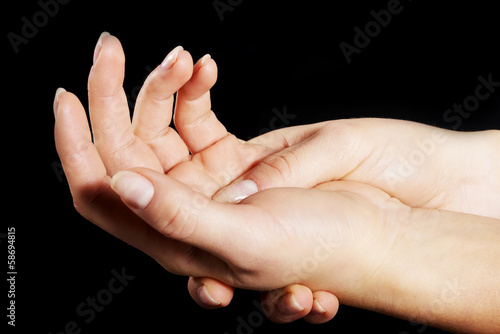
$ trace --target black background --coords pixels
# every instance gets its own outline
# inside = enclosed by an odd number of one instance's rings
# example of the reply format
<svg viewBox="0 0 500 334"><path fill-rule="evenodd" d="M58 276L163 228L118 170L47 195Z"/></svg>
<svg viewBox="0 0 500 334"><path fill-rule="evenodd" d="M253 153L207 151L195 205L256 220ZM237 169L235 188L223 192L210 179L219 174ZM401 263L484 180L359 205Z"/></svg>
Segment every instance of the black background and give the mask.
<svg viewBox="0 0 500 334"><path fill-rule="evenodd" d="M362 28L373 19L369 12L387 8L388 1L302 1L218 1L233 4L220 18L212 1L113 2L72 0L58 8L56 14L39 24L38 31L15 51L8 37L9 32L21 35L25 17L30 23L42 8L36 0L2 3L3 20L4 125L3 188L6 192L2 233L6 233L7 226L15 226L17 232L16 333L60 333L69 321L75 321L83 333L225 333L237 333L238 317L260 325L247 332L268 333L312 332L317 333L437 333L441 331L371 312L343 306L334 320L326 324L313 326L301 321L286 325L275 325L266 319L261 325L258 311L253 302L259 299L259 292L237 291L234 301L225 309L213 311L204 310L191 301L186 288L187 278L170 275L148 257L104 232L79 216L73 208L69 190L58 166L59 160L54 148L52 103L55 90L60 86L75 93L87 107L86 86L95 43L102 31L108 31L121 40L127 57L125 87L132 103L148 71L158 65L172 48L180 44L197 59L209 52L219 65L219 80L212 92L213 109L229 131L244 139L254 136L270 127L274 107L297 116L286 125L304 124L322 120L353 117L387 117L412 120L461 131L500 128L500 95L497 91L459 124L444 121L444 111L473 94L480 75L500 81L500 25L494 1L487 4L454 2L401 1L402 13L393 16L391 22L348 64L339 46L342 41L353 44L355 26ZM87 324L76 311L78 305L108 286L113 271L123 268L136 278ZM1 248L6 260L6 239L2 238ZM1 305L7 306L4 289Z"/></svg>

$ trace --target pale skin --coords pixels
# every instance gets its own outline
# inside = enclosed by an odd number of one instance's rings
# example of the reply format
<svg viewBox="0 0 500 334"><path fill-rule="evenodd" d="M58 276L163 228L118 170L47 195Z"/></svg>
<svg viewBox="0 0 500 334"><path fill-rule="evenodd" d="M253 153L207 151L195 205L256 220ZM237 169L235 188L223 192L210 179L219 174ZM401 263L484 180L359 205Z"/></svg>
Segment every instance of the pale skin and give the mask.
<svg viewBox="0 0 500 334"><path fill-rule="evenodd" d="M60 90L55 102L56 124L56 144L78 211L97 225L148 254L171 272L194 277L211 277L190 279L189 291L197 302L207 307L226 306L231 299L234 287L275 291L264 295L273 312L268 315L275 321L286 322L305 316L309 322L325 322L335 316L339 300L344 303L463 331L488 332L498 328L499 295L497 258L500 254L499 164L494 153L499 144L498 132L456 133L409 122L369 119L329 122L278 130L245 143L229 134L211 111L209 89L216 81L216 64L210 57L204 57L193 67L190 55L185 51L177 49L173 63L158 67L147 80L141 92L131 122L122 86L124 57L117 38L103 35L97 46L89 81L89 104L94 140L93 144L83 107L74 95ZM332 252L314 251L326 235L335 240ZM443 292L448 283L457 280L460 288L453 301ZM169 128L173 99L176 90L178 94L174 120L178 133ZM310 254L319 256L313 270L302 270ZM256 188L243 187L236 185L239 180L254 180ZM418 162L413 170L395 156ZM423 161L416 158L415 149L425 152ZM246 196L238 205L215 202L233 202ZM234 187L220 190L231 183Z"/></svg>

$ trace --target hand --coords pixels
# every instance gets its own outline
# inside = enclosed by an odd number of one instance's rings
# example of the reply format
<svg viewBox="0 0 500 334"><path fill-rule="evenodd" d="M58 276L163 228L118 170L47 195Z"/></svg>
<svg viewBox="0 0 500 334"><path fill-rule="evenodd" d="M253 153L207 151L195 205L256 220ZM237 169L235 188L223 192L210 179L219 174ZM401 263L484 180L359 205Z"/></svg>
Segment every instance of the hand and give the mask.
<svg viewBox="0 0 500 334"><path fill-rule="evenodd" d="M143 168L135 168L130 171L118 172L111 181L111 186L129 207L134 212L159 232L166 236L169 243L176 239L192 246L188 254L172 251L160 263L169 271L183 275L212 277L231 286L248 289L263 290L275 289L293 283L300 283L315 289L326 289L335 293L345 303L352 305L371 297L367 288L372 286L379 270L405 231L412 209L378 189L360 183L344 181L325 183L312 189L292 188L275 188L262 191L243 200L237 205L216 202L167 175Z"/></svg>
<svg viewBox="0 0 500 334"><path fill-rule="evenodd" d="M166 255L165 237L153 230L123 205L121 201L109 187L110 177L120 170L141 166L167 173L209 196L240 175L258 160L284 147L283 139L279 138L269 146L242 142L229 134L211 111L209 90L215 82L217 69L214 61L205 55L194 67L190 54L179 47L172 51L147 79L138 97L132 122L130 120L126 97L122 86L124 74L124 57L119 40L104 33L99 40L94 53L94 61L89 78L89 105L94 141L92 140L84 109L80 102L73 94L59 90L54 105L56 119L55 130L56 145L72 194L75 206L80 214L110 233L159 260ZM335 314L339 303L333 295L319 291L313 295L308 288L296 285L289 288L289 294L277 302L285 312L275 312L271 317L278 321L289 321L308 314L305 310L287 317L286 313L287 305L293 304L289 296L296 296L311 312L310 321L322 322L331 319ZM190 292L194 284L205 284L218 298L219 306L227 305L233 296L233 287L208 279L190 279ZM179 90L174 119L179 134L169 127L172 118L173 94ZM187 245L174 242L179 250L191 248ZM314 310L318 308L318 299L325 309L314 314ZM195 299L201 304L207 305L196 294Z"/></svg>
<svg viewBox="0 0 500 334"><path fill-rule="evenodd" d="M413 122L385 119L354 119L327 122L317 125L280 129L251 140L251 144L272 142L281 137L288 143L289 147L265 158L241 177L215 195L214 199L224 202L234 202L257 191L274 187L292 186L308 188L331 180L351 180L371 185L381 189L412 207L449 210L486 216L500 219L500 208L497 204L500 200L500 160L496 152L500 139L499 131L488 131L468 133L449 131ZM306 293L303 286L293 286L305 297ZM266 295L263 302L272 302L278 298ZM217 282L205 282L212 290L216 290ZM279 289L275 295L281 296L287 291ZM321 298L316 291L316 301Z"/></svg>
<svg viewBox="0 0 500 334"><path fill-rule="evenodd" d="M166 269L179 274L212 277L231 286L250 289L272 289L292 283L299 283L314 289L330 291L343 303L464 332L491 333L500 331L500 321L497 316L500 269L497 264L500 253L500 220L443 210L410 208L377 188L350 181L338 181L322 184L313 189L291 188L275 188L264 190L246 198L237 205L218 203L167 175L143 168L117 173L111 181L111 186L135 213L170 240L179 240L193 247L188 254L176 252L174 247L162 264ZM267 313L273 313L272 304L265 307Z"/></svg>
<svg viewBox="0 0 500 334"><path fill-rule="evenodd" d="M290 165L291 177L285 180L274 177L271 166L276 167L276 171L283 172L283 165L280 161L284 155L292 156L297 153L306 153L301 156L306 156L310 153L314 153L314 145L307 147L312 142L319 144L322 140L335 140L342 143L350 143L350 145L339 145L337 150L331 145L315 145L323 149L327 149L327 153L335 153L339 156L345 156L352 157L352 159L342 159L338 167L338 179L352 179L358 177L365 182L373 184L377 180L376 184L390 193L394 192L397 196L404 198L410 194L408 203L419 205L418 201L422 188L429 189L435 189L440 187L421 187L415 191L408 191L404 194L398 193L401 189L406 190L415 184L415 180L420 180L424 174L436 175L442 168L435 168L446 164L446 159L433 159L437 156L442 157L442 152L446 153L446 150L436 150L436 146L442 147L439 136L435 138L431 131L436 129L412 123L406 124L406 128L402 124L407 122L387 120L357 120L355 121L337 121L314 125L280 130L265 135L248 142L255 145L238 145L236 151L240 150L241 155L253 158L246 161L250 164L261 157L262 147L257 144L263 142L272 143L268 147L271 153L279 150L289 145L291 148L268 158L240 179L247 178L258 180L259 188L263 189L272 186L286 185L307 185L318 176L328 172L330 168L328 164L318 164L314 166L307 166L291 163ZM182 86L182 80L178 80L180 74L182 79L182 69L185 64L185 52L180 52L171 71L161 71L161 68L155 70L147 81L139 97L134 115L140 114L140 110L144 110L147 116L147 109L159 111L148 116L154 120L151 124L158 124L158 129L152 128L150 132L144 131L142 135L147 137L148 133L158 134L164 131L164 135L154 135L144 140L152 149L154 154L159 157L161 162L157 165L154 158L150 159L151 155L145 154L151 151L141 148L134 150L139 145L134 145L118 150L120 154L104 160L110 175L114 174L113 170L125 169L136 166L146 166L151 168L168 170L171 165L175 165L179 161L186 161L187 150L176 133L165 126L161 127L164 122L154 115L162 117L168 123L171 116L168 111L172 103L172 93L176 88L172 87L172 83ZM469 171L474 169L477 173L468 173L464 175L457 174L457 178L463 181L452 185L448 181L443 188L452 196L446 196L437 192L429 192L421 198L431 198L435 195L438 199L447 197L448 201L443 207L453 210L496 216L495 207L490 203L496 200L496 193L476 191L483 188L484 184L481 180L482 171L486 170L489 172L498 170L498 168L490 168L495 162L488 153L491 147L489 138L496 136L491 133L487 132L480 134L466 134L461 141L452 140L455 145L443 145L448 147L448 152L444 156L452 154L455 159L449 159L455 163L466 167L454 170L458 172L464 170ZM140 235L147 233L153 236L147 227L139 227L143 222L137 223L135 217L131 219L130 227L133 232L125 233L129 229L120 230L111 222L115 219L124 219L126 211L118 209L121 205L120 201L115 202L117 209L113 214L106 211L107 205L101 204L101 201L94 201L91 205L86 202L86 197L92 198L97 197L113 199L113 194L109 195L105 190L108 186L105 178L96 182L91 178L86 179L82 178L76 178L72 190L77 208L84 216L95 216L89 218L105 229L149 254L148 248L151 240L141 242L136 236L135 229L142 233ZM63 128L67 130L59 142L58 151L63 152L67 149L68 156L65 158L61 157L67 176L72 173L76 175L88 175L89 170L83 168L76 168L77 161L83 162L86 158L96 156L92 152L90 136L85 133L86 119L75 115L66 114L66 120L61 120L59 128ZM389 163L393 168L384 170L384 164L376 163L371 166L367 162L371 159L364 159L369 156L373 159L377 155L366 149L372 146L379 147L374 143L373 138L382 139L376 142L394 149L399 148L402 153L400 160L396 160ZM193 292L202 282L210 290L212 294L216 294L224 306L224 300L228 303L232 295L232 289L209 279L194 280L190 279L190 291L194 296ZM285 292L294 292L286 295L280 300L282 304L294 306L290 296L298 296L302 306L313 301L310 294L305 287L295 285L285 290L280 290L275 294L268 294L267 296L276 297L270 301L275 301ZM338 306L335 299L330 294L315 292L314 299L315 303L320 300L320 304L329 310L335 311L327 313L318 312L319 316L311 322L321 322L330 318L334 315ZM391 143L388 130L399 129L396 133L407 135L405 130L412 129L411 133L420 135L415 137L415 141L407 140L410 145ZM426 164L416 166L409 165L415 169L411 172L405 171L413 152L417 152L424 153L427 161L439 161L430 165L434 168L423 168ZM61 98L67 99L61 103L69 102L67 108L72 109L78 113L82 113L83 109L77 100L69 94L63 94ZM194 90L205 82L195 78L204 78L200 75L192 77L191 84L192 89L186 89L186 93ZM452 194L455 192L459 194L469 194L479 193L479 196L471 196L475 201L465 201L465 198ZM455 146L467 147L471 148L463 150L468 154L462 155L453 154ZM305 314L304 312L299 312L298 316L286 317L279 315L277 321L289 321ZM223 166L226 171L224 177L230 181L230 172L236 164L231 168L226 168L230 165ZM388 151L381 151L381 161L388 162ZM134 132L141 128L138 124L139 117L134 116ZM383 177L371 179L365 177L376 175L377 171L383 171ZM140 108L141 104L146 107L150 101L156 101L152 104L159 104L154 108ZM118 98L114 101L116 106L127 104L123 99ZM156 148L163 147L170 147L170 151L168 155ZM108 117L107 125L104 121L104 129L112 125L112 117ZM357 145L355 150L348 151L344 147L352 147L352 141ZM433 186L440 185L440 179L427 183ZM206 100L207 94L203 94L205 98L197 100L202 106ZM120 83L116 90L123 96L123 90ZM375 129L379 130L371 133L375 136L368 136L364 131L373 131ZM353 165L349 162L359 162L358 168L352 169ZM182 108L177 108L176 115L182 116ZM418 127L430 130L428 131L413 131ZM369 126L371 121L380 123L370 125L384 125L382 126ZM225 184L222 182L212 189L216 189ZM255 173L258 169L263 169L264 173ZM115 65L114 74L120 74ZM417 203L413 202L412 196L417 197ZM91 119L93 114L93 106L91 101ZM56 140L57 138L58 128L56 120ZM89 80L89 87L92 82L92 74ZM429 207L428 203L420 204L425 207ZM207 109L193 108L191 110L205 110ZM473 146L482 141L488 145L481 144ZM488 157L488 161L484 163L484 157ZM494 183L498 178L491 177ZM113 57L115 52L108 52ZM112 66L103 66L100 67L114 68ZM187 174L186 180L190 179L188 172ZM199 91L207 91L209 87ZM96 193L103 191L98 197ZM95 51L100 50L99 44ZM208 63L206 69L211 69ZM201 68L195 66L195 71ZM413 144L412 151L408 150ZM134 138L134 143L139 141ZM115 107L109 110L119 109ZM167 110L167 116L163 115ZM493 208L493 214L489 213ZM169 96L168 90L172 91ZM214 114L209 112L210 117ZM473 140L467 142L468 138ZM201 71L206 67L202 66ZM99 79L94 81L99 83ZM347 131L350 127L352 131ZM482 162L480 166L477 162ZM156 168L151 165L156 164ZM182 177L183 173L178 173ZM495 189L493 185L490 189ZM455 199L450 201L450 197ZM303 301L300 297L305 297ZM71 147L72 143L76 146ZM403 136L395 136L400 138ZM469 154L473 150L473 154ZM201 303L200 299L196 299Z"/></svg>
<svg viewBox="0 0 500 334"><path fill-rule="evenodd" d="M318 184L335 180L357 181L377 187L412 207L448 210L500 218L500 192L500 159L496 153L500 140L499 131L465 132L456 132L407 121L384 119L354 119L325 122L323 126L300 132L301 138L297 141L297 128L285 128L254 139L249 142L265 143L269 136L280 136L289 140L291 146L265 158L229 186L219 191L213 198L226 203L253 193L246 190L249 184L256 183L250 188L256 191L280 186L313 187Z"/></svg>
<svg viewBox="0 0 500 334"><path fill-rule="evenodd" d="M145 250L149 254L154 253L155 247L149 247L151 244L155 246L163 241L163 238L157 238L155 234L148 227L143 225L144 222L137 218L129 215L119 200L117 200L113 193L109 191L109 177L106 176L106 171L90 139L90 135L84 113L80 103L72 94L60 94L60 101L56 101L55 108L56 114L56 142L61 159L67 175L77 208L82 214L90 216L92 220L105 229L127 241L132 240L130 243L141 249ZM277 135L285 144L281 146L291 145L301 142L301 138L308 138L307 132L314 134L324 123L315 129L311 126L297 128L298 132L291 132L284 133L283 130L263 136L251 143L257 143L258 140L268 139L270 135ZM134 154L125 154L131 151L129 147L135 147L135 138L133 139L134 145L119 148L117 156L118 165L122 162L123 169L137 165L146 165L142 162L148 159L126 159L134 156ZM474 167L475 164L470 162L482 157L483 159L488 158L488 162L484 163L485 168L476 169L480 174L496 163L496 162L487 155L475 154L470 155L466 154L462 161L466 162L466 167ZM102 99L115 103L108 103L113 106L110 110L115 111L119 109L123 110L123 99L115 98L119 95L124 95L120 84L114 95L115 99ZM477 181L481 177L475 177L469 173L469 175L463 175L466 182L462 181L460 189L466 190L470 190L476 187L471 181ZM491 133L484 133L479 136L469 136L477 144L479 138L491 138L497 137ZM156 74L156 80L151 80L151 82L162 83L161 77L166 77L165 73L159 70ZM113 117L108 117L108 122L103 122L103 128L113 128L114 124L109 121ZM112 221L121 221L126 222L124 230L120 228ZM486 139L486 148L480 145L481 151L489 151L491 147ZM109 66L101 65L101 69L112 70L116 70L116 66ZM169 99L165 93L164 100L160 98L158 102L164 102L164 105L168 105ZM97 63L107 64L102 59L107 58L100 56L96 58ZM116 140L119 136L110 136L116 143L120 143L120 140ZM488 210L489 203L486 199L484 207ZM96 130L94 127L94 132L97 146L97 139ZM152 95L155 99L155 89L152 89L153 94L145 94ZM176 60L182 64L182 56ZM89 82L89 89L92 82L92 73ZM92 109L93 105L91 100L91 119L93 114ZM116 74L120 75L119 71L111 72L111 74ZM297 178L291 178L290 181L297 182ZM252 157L255 157L254 153L259 151L252 150ZM401 175L396 174L397 179L401 179ZM100 49L102 45L98 45L96 52ZM170 137L174 140L179 139L175 136ZM296 145L304 148L308 145ZM406 165L403 163L399 163L400 167ZM492 168L489 172L499 170ZM177 155L173 153L173 156L182 156L182 154ZM108 56L113 54L113 52L109 52ZM156 87L153 83L150 87ZM465 143L464 140L458 143ZM169 137L169 135L159 137ZM275 148L276 152L280 148ZM109 162L104 164L109 166ZM471 147L473 145L464 145ZM350 177L347 174L345 178ZM393 170L397 171L398 167ZM95 68L100 67L95 65ZM174 133L173 131L166 131Z"/></svg>
<svg viewBox="0 0 500 334"><path fill-rule="evenodd" d="M216 194L213 199L223 202L234 202L257 191L274 187L292 186L308 188L331 180L348 180L360 182L374 186L401 200L406 204L413 207L448 210L500 218L500 208L497 204L500 200L500 160L495 152L500 142L499 131L488 131L468 133L450 131L412 122L387 119L354 119L327 122L310 126L294 127L277 130L251 140L250 143L263 143L274 142L276 138L283 138L290 146L259 161L253 168ZM215 291L217 283L211 281L204 283ZM305 297L306 293L303 286L293 286ZM267 295L263 302L272 302L278 298ZM277 290L278 297L287 290Z"/></svg>

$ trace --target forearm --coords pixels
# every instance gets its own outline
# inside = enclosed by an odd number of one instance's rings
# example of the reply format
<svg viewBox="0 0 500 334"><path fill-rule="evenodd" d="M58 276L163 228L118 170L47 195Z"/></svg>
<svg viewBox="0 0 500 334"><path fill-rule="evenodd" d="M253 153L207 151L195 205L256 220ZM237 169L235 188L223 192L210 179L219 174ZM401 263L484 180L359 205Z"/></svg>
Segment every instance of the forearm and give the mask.
<svg viewBox="0 0 500 334"><path fill-rule="evenodd" d="M437 171L445 171L447 178L453 182L449 192L442 195L437 201L441 204L437 208L495 218L500 219L500 177L500 136L500 131L496 130L473 132L452 132L453 140L445 141L445 149L443 154L444 162Z"/></svg>
<svg viewBox="0 0 500 334"><path fill-rule="evenodd" d="M378 289L384 298L372 306L379 311L415 321L461 332L494 333L500 332L500 220L489 218L446 211L413 209L410 222L404 235L394 249L393 255L377 277Z"/></svg>

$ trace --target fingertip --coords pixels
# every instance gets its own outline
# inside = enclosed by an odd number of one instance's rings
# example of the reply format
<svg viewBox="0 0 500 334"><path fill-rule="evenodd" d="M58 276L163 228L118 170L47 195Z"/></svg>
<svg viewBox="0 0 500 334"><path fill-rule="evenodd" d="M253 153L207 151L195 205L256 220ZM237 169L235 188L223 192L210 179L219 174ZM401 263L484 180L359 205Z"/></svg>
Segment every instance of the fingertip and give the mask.
<svg viewBox="0 0 500 334"><path fill-rule="evenodd" d="M201 82L201 84L205 86L207 90L211 89L215 84L217 79L218 72L218 68L215 61L211 57L211 55L207 54L199 60L195 66L194 72L198 77Z"/></svg>
<svg viewBox="0 0 500 334"><path fill-rule="evenodd" d="M184 50L182 46L178 45L180 46L175 47L172 51L170 51L161 64L160 67L162 70L167 71L169 70L174 66L178 59L179 53L183 50Z"/></svg>
<svg viewBox="0 0 500 334"><path fill-rule="evenodd" d="M53 103L53 107L54 117L57 117L59 103L60 95L67 91L63 88L59 87L56 91Z"/></svg>
<svg viewBox="0 0 500 334"><path fill-rule="evenodd" d="M202 66L203 67L206 62L206 61L211 59L211 55L209 54L207 54L200 58L194 66L195 71L199 70Z"/></svg>
<svg viewBox="0 0 500 334"><path fill-rule="evenodd" d="M82 128L83 123L88 125L84 108L77 96L71 92L67 91L63 88L58 88L56 91L54 101L54 114L56 123L61 123L67 129L62 129L68 132L68 127L79 132L85 129L86 131L86 127Z"/></svg>
<svg viewBox="0 0 500 334"><path fill-rule="evenodd" d="M215 62L208 53L203 57L197 61L193 68L193 74L189 81L180 89L182 98L183 100L190 101L197 100L210 90L215 84L217 80L217 66Z"/></svg>
<svg viewBox="0 0 500 334"><path fill-rule="evenodd" d="M299 319L307 315L310 310L313 302L306 299L304 294L298 293L289 292L280 298L277 302L277 308L274 314L269 315L269 317L273 322L280 323L289 323Z"/></svg>
<svg viewBox="0 0 500 334"><path fill-rule="evenodd" d="M292 286L291 292L290 292L285 300L289 307L291 307L292 312L298 313L305 313L305 314L309 313L313 305L313 295L311 291L308 287L296 284L297 285Z"/></svg>
<svg viewBox="0 0 500 334"><path fill-rule="evenodd" d="M171 75L172 71L174 71L176 76L182 77L183 84L191 78L193 70L193 60L191 55L188 51L183 49L179 45L176 49L179 48L174 54L175 49L171 51L159 67L159 71L161 76L167 75ZM172 54L173 52L176 59L170 59L173 57Z"/></svg>
<svg viewBox="0 0 500 334"><path fill-rule="evenodd" d="M318 299L314 299L312 311L316 312L314 313L323 314L327 312L327 310L319 303Z"/></svg>
<svg viewBox="0 0 500 334"><path fill-rule="evenodd" d="M195 302L202 307L208 309L215 309L225 307L230 304L234 293L234 288L214 279L208 278L198 278L190 277L188 284L188 289L189 293Z"/></svg>
<svg viewBox="0 0 500 334"><path fill-rule="evenodd" d="M115 95L122 86L125 73L125 55L120 41L115 37L111 35L104 35L99 41L94 52L94 63L89 74L88 83L89 97L90 99L95 92L100 96L110 96Z"/></svg>
<svg viewBox="0 0 500 334"><path fill-rule="evenodd" d="M314 292L314 299L312 308L310 312L304 319L308 322L312 324L321 324L329 321L333 319L337 313L339 308L339 302L336 296L329 292L323 291Z"/></svg>
<svg viewBox="0 0 500 334"><path fill-rule="evenodd" d="M206 308L217 308L221 306L221 303L214 298L210 293L207 288L207 286L203 284L197 290L197 294L200 301Z"/></svg>
<svg viewBox="0 0 500 334"><path fill-rule="evenodd" d="M107 32L102 32L97 42L94 50L93 63L94 65L99 57L99 56L103 43L104 39L111 35Z"/></svg>
<svg viewBox="0 0 500 334"><path fill-rule="evenodd" d="M258 187L255 181L249 179L238 181L239 182L234 182L226 187L221 189L213 196L213 200L222 203L228 203L235 204L240 202L246 198L258 192Z"/></svg>
<svg viewBox="0 0 500 334"><path fill-rule="evenodd" d="M179 52L178 59L175 65L176 66L181 65L179 66L191 68L190 69L192 70L193 66L193 59L190 53L186 50L183 50ZM190 71L190 74L192 74L192 71Z"/></svg>
<svg viewBox="0 0 500 334"><path fill-rule="evenodd" d="M216 74L218 69L216 63L209 53L205 55L199 59L194 66L194 73L196 73L200 70L211 72L212 74L214 73Z"/></svg>
<svg viewBox="0 0 500 334"><path fill-rule="evenodd" d="M309 288L297 284L281 289L275 290L264 294L262 299L263 309L267 310L266 314L271 321L278 323L289 323L305 316L309 313L312 307L313 301L312 293Z"/></svg>
<svg viewBox="0 0 500 334"><path fill-rule="evenodd" d="M305 303L303 299L301 298L297 298L295 294L293 293L288 293L279 300L278 305L278 306L280 310L283 314L295 315L301 313L305 310L305 307L301 305ZM302 302L302 304L297 300L300 299Z"/></svg>
<svg viewBox="0 0 500 334"><path fill-rule="evenodd" d="M124 52L118 53L115 51L123 51L122 45L119 39L115 36L111 35L107 32L103 32L100 37L96 45L94 52L94 64L96 64L100 59L104 57L108 57L112 56L114 61L124 61L125 59Z"/></svg>

